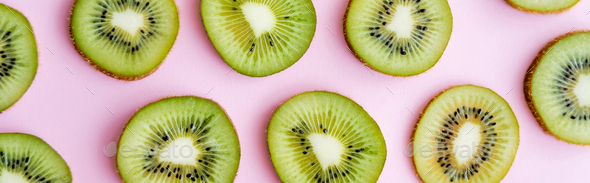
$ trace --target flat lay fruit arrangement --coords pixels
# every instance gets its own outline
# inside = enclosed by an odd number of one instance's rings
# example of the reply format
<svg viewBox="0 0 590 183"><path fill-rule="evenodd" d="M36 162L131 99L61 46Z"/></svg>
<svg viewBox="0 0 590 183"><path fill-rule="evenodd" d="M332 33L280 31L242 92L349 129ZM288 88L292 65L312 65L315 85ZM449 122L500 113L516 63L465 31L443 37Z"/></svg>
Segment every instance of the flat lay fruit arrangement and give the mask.
<svg viewBox="0 0 590 183"><path fill-rule="evenodd" d="M590 167L590 19L590 2L575 0L515 0L493 1L417 0L193 0L52 0L0 1L0 183L143 182L221 182L349 183L364 182L588 182L586 174Z"/></svg>

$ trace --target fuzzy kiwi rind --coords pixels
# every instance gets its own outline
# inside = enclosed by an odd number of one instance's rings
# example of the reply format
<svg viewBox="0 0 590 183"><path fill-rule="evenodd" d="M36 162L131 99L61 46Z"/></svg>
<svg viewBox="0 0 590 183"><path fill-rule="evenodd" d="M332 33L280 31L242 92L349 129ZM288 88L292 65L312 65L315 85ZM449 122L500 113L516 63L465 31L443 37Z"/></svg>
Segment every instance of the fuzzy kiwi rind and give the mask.
<svg viewBox="0 0 590 183"><path fill-rule="evenodd" d="M34 33L32 33L33 28L30 23L28 19L19 11L2 3L0 3L0 6L4 6L9 10L16 15L19 15L23 17L26 22L25 26L30 29L34 41L30 43L34 45L35 52L34 50L34 52L36 60L35 63L33 77L32 81L25 87L27 88L19 98L13 103L7 106L6 108L2 109L0 107L0 114L5 111L9 109L17 102L18 102L30 87L36 76L38 65L38 52L37 48L36 39Z"/></svg>
<svg viewBox="0 0 590 183"><path fill-rule="evenodd" d="M166 59L162 60L158 65L151 70L151 71L141 75L135 76L130 76L117 74L110 71L102 67L96 63L91 59L81 50L77 44L73 34L73 26L72 28L73 20L73 13L76 5L79 0L75 0L77 1L74 1L71 9L70 10L70 22L68 26L69 34L71 43L72 43L76 50L84 60L85 61L95 69L112 78L125 81L134 81L139 80L151 75L152 74L159 69L159 68ZM177 37L176 35L175 38L174 43Z"/></svg>
<svg viewBox="0 0 590 183"><path fill-rule="evenodd" d="M535 14L557 14L570 10L573 6L574 8L575 4L569 7L562 9L554 11L538 11L524 8L515 4L510 0L505 0L505 2L515 9L525 12Z"/></svg>
<svg viewBox="0 0 590 183"><path fill-rule="evenodd" d="M425 73L428 71L438 63L442 57L443 54L440 55L435 63L421 72L416 74L406 75L392 75L381 71L375 68L369 64L362 58L356 52L353 48L351 43L348 37L347 29L347 25L346 24L350 8L351 5L354 0L349 0L345 11L342 20L343 30L343 34L345 41L347 45L347 49L352 53L354 57L358 60L365 66L370 68L370 69L386 75L389 75L393 77L397 77L408 78L420 75L421 74ZM442 51L444 52L445 51L448 44L448 40L447 43ZM452 25L451 27L451 33L452 31ZM452 17L451 15L451 19L452 21Z"/></svg>
<svg viewBox="0 0 590 183"><path fill-rule="evenodd" d="M584 146L590 146L590 144L580 144L567 141L552 133L547 127L545 122L538 112L534 105L532 93L531 91L532 87L532 79L538 65L541 61L545 55L554 45L564 38L580 33L585 33L590 32L590 30L576 30L578 31L573 31L557 37L552 40L543 47L536 56L527 70L528 71L525 75L524 79L523 90L526 102L529 109L540 126L545 133L554 136L556 139L572 144Z"/></svg>
<svg viewBox="0 0 590 183"><path fill-rule="evenodd" d="M29 134L25 133L0 133L0 138L16 138L14 139L10 139L11 142L17 141L24 142L28 142L36 145L32 148L38 149L42 149L46 152L42 152L46 156L52 156L56 159L51 159L58 162L55 163L60 163L59 168L64 168L65 171L63 176L58 178L62 181L57 183L72 183L72 176L71 171L67 163L59 153L50 145L42 139L34 135ZM33 151L30 153L39 153L39 151ZM8 156L6 151L4 151L5 156L4 157ZM53 166L52 168L54 169L57 167ZM39 180L39 177L34 178ZM33 150L30 148L26 150ZM33 171L30 168L29 171ZM25 143L21 145L26 145ZM51 181L50 179L46 181ZM33 162L33 160L30 161ZM24 159L23 162L24 164ZM49 167L44 167L47 168Z"/></svg>
<svg viewBox="0 0 590 183"><path fill-rule="evenodd" d="M168 99L180 97L194 97L202 99L211 102L219 107L223 112L223 113L228 119L233 128L234 132L239 139L239 136L235 127L230 117L224 108L216 102L212 100L192 95L181 95L177 96L173 95L171 96L167 96L160 99L147 104L139 108L127 121L126 125L122 129L121 134L119 137L118 145L119 144L120 146L123 135L123 132L128 128L127 126L135 116L140 111L146 107L161 101ZM240 143L238 138L237 144L238 142L238 159L240 159L241 159L241 148ZM118 171L120 178L125 182L129 182L123 179L124 176L122 171ZM119 165L118 156L115 156L115 166L119 168ZM232 183L234 179L235 181L235 176L237 176L237 170L232 180ZM240 161L238 160L237 163L237 167L239 167L239 165Z"/></svg>
<svg viewBox="0 0 590 183"><path fill-rule="evenodd" d="M273 159L272 152L269 139L271 138L271 134L270 134L268 129L270 129L272 120L275 118L275 114L281 109L281 107L292 99L302 95L319 92L320 93L324 93L335 94L345 99L354 103L370 117L370 116L362 106L347 96L342 95L338 93L322 90L318 90L314 91L309 91L301 93L298 94L289 98L282 103L277 106L270 117L268 123L267 129L266 131L268 151L271 162L274 168L277 169L277 165ZM382 169L377 170L379 171L377 178L374 179L377 180L381 174L383 170L386 161L387 151L385 140L383 137L382 133L381 134L381 138L383 141L383 145L384 145L383 149L385 155L383 163L378 166ZM284 176L281 171L275 170L275 171L281 180L281 182L289 182L286 180L284 180ZM378 132L382 132L379 126L374 119L373 120L371 116L371 120L375 123L375 127L376 125Z"/></svg>
<svg viewBox="0 0 590 183"><path fill-rule="evenodd" d="M433 97L430 100L425 106L424 108L417 119L411 134L410 139L410 143L413 143L416 133L418 127L422 118L429 107L437 98L449 90L457 87L464 86L472 86L479 87L481 86L467 84L469 85L461 85L451 86L445 89L438 93ZM420 179L422 182L426 182L425 181L420 175L417 168L415 158L411 158L414 166L413 167L416 177ZM480 88L483 88L489 90L497 95L494 91L488 88L482 87ZM510 106L506 102L508 109L512 110ZM511 161L509 167L508 165L509 169L512 165L514 161ZM516 141L519 143L520 139L519 141ZM504 176L507 174L503 175Z"/></svg>

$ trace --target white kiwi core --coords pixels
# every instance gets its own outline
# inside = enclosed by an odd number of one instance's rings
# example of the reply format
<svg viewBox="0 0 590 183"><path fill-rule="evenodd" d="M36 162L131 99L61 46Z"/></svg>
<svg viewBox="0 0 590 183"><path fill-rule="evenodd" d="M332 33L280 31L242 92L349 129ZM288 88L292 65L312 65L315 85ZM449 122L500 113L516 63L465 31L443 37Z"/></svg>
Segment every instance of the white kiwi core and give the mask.
<svg viewBox="0 0 590 183"><path fill-rule="evenodd" d="M311 134L307 137L309 140L313 148L313 151L321 165L324 170L333 165L338 165L341 161L341 157L344 153L345 148L343 144L337 139L331 136L324 134Z"/></svg>
<svg viewBox="0 0 590 183"><path fill-rule="evenodd" d="M160 161L167 162L180 165L197 165L197 159L201 153L199 149L195 147L192 139L188 137L182 137L176 139L169 144L164 148L159 151L159 157Z"/></svg>
<svg viewBox="0 0 590 183"><path fill-rule="evenodd" d="M582 106L590 107L590 74L585 74L587 75L580 75L580 76L577 83L574 88L573 92L575 96L578 100L579 101L579 105Z"/></svg>
<svg viewBox="0 0 590 183"><path fill-rule="evenodd" d="M396 33L397 37L402 38L411 38L412 34L412 30L414 29L415 25L415 21L412 15L412 13L413 7L409 6L400 5L396 7L396 10L394 14L391 19L385 27L387 29Z"/></svg>
<svg viewBox="0 0 590 183"><path fill-rule="evenodd" d="M471 159L473 158L476 153L478 148L481 141L481 126L472 122L465 122L459 129L457 137L453 142L453 151L455 154L455 159L459 165L463 165Z"/></svg>
<svg viewBox="0 0 590 183"><path fill-rule="evenodd" d="M24 178L23 175L19 174L16 174L6 170L4 170L0 175L0 182L13 183L29 183L29 181Z"/></svg>
<svg viewBox="0 0 590 183"><path fill-rule="evenodd" d="M240 8L241 8L246 20L249 24L253 31L256 37L260 37L264 33L268 32L272 30L276 23L276 18L274 14L269 7L263 4L256 3L252 2L248 2L241 5Z"/></svg>
<svg viewBox="0 0 590 183"><path fill-rule="evenodd" d="M121 12L114 12L112 16L111 24L124 30L133 36L138 32L140 28L144 26L144 15L140 13L138 13L128 9L128 10Z"/></svg>

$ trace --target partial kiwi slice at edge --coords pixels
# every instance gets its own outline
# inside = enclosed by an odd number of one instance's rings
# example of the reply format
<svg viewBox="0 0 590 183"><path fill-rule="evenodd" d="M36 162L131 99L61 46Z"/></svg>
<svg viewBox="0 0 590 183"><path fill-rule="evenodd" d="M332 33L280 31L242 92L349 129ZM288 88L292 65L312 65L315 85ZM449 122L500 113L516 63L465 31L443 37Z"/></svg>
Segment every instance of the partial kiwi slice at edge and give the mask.
<svg viewBox="0 0 590 183"><path fill-rule="evenodd" d="M201 0L201 11L204 27L213 45L227 64L236 71L247 76L260 77L271 75L284 70L292 65L302 57L309 47L314 36L316 25L316 19L315 10L311 0L278 0L270 1L248 0Z"/></svg>
<svg viewBox="0 0 590 183"><path fill-rule="evenodd" d="M353 101L339 94L321 91L301 93L293 97L280 106L272 117L268 127L268 145L273 164L281 180L286 183L307 182L319 182L323 183L334 182L362 182L366 183L376 182L383 168L387 152L384 138L377 124L362 107Z"/></svg>
<svg viewBox="0 0 590 183"><path fill-rule="evenodd" d="M412 138L414 152L413 159L416 170L420 178L426 183L433 182L500 182L507 173L513 163L519 143L519 127L516 117L507 102L501 97L490 89L471 85L464 85L451 88L441 93L431 100L421 115L416 125Z"/></svg>
<svg viewBox="0 0 590 183"><path fill-rule="evenodd" d="M167 55L175 41L178 32L179 24L177 9L174 0L77 0L72 9L71 16L70 35L73 43L77 50L88 63L96 69L111 77L122 80L137 80L148 76L154 72Z"/></svg>
<svg viewBox="0 0 590 183"><path fill-rule="evenodd" d="M221 107L213 101L197 97L183 96L166 98L141 108L129 121L122 134L118 145L117 164L123 182L233 182L238 168L240 157L240 149L237 135L231 122Z"/></svg>
<svg viewBox="0 0 590 183"><path fill-rule="evenodd" d="M343 22L344 34L349 47L360 61L380 72L396 76L408 76L420 74L435 65L443 54L451 35L453 19L447 0L350 0Z"/></svg>
<svg viewBox="0 0 590 183"><path fill-rule="evenodd" d="M0 133L0 182L12 183L19 182L61 183L72 183L72 176L69 167L62 157L49 145L41 139L32 135L20 133Z"/></svg>
<svg viewBox="0 0 590 183"><path fill-rule="evenodd" d="M551 14L560 13L569 9L579 2L579 0L505 0L509 5L516 9L530 13L543 14Z"/></svg>
<svg viewBox="0 0 590 183"><path fill-rule="evenodd" d="M558 37L548 43L539 53L530 66L524 80L524 89L525 99L533 115L544 131L545 131L559 139L570 143L582 145L590 145L590 51L590 31L574 31Z"/></svg>
<svg viewBox="0 0 590 183"><path fill-rule="evenodd" d="M31 85L36 75L38 63L38 56L36 43L32 28L26 17L18 11L10 7L0 3L0 90L0 113L14 104L21 98Z"/></svg>

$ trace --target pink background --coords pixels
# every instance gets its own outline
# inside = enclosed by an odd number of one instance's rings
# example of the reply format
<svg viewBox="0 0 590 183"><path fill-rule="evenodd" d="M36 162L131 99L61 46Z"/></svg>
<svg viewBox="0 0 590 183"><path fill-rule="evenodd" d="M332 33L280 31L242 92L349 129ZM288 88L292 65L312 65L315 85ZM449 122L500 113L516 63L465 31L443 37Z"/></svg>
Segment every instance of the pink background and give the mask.
<svg viewBox="0 0 590 183"><path fill-rule="evenodd" d="M440 61L429 71L414 77L398 78L370 71L354 58L347 49L342 33L341 20L347 4L347 0L314 0L317 16L317 29L311 46L301 60L283 72L264 78L250 78L230 70L217 53L208 39L201 21L198 0L176 0L180 16L180 30L175 45L157 72L141 81L128 82L116 80L96 71L83 61L70 42L67 29L70 9L74 0L0 0L4 3L22 12L32 24L38 45L39 59L38 73L31 87L18 103L0 115L0 132L22 132L36 135L44 139L58 151L68 163L73 173L74 182L120 182L114 159L104 155L103 150L109 143L117 141L127 121L138 108L166 96L179 95L194 95L211 99L219 103L225 109L235 125L241 144L242 156L236 182L278 182L267 151L265 130L274 109L293 95L310 90L326 90L340 93L351 98L361 105L379 124L387 143L388 157L379 182L418 182L411 159L404 156L403 151L408 142L418 114L435 94L453 85L474 84L491 88L507 100L519 120L521 141L514 163L503 182L589 182L590 148L568 144L543 133L526 106L523 98L522 85L523 77L531 61L544 44L570 30L590 29L590 1L583 1L567 12L556 15L535 15L514 10L502 0L450 0L454 21L453 33L448 46Z"/></svg>

